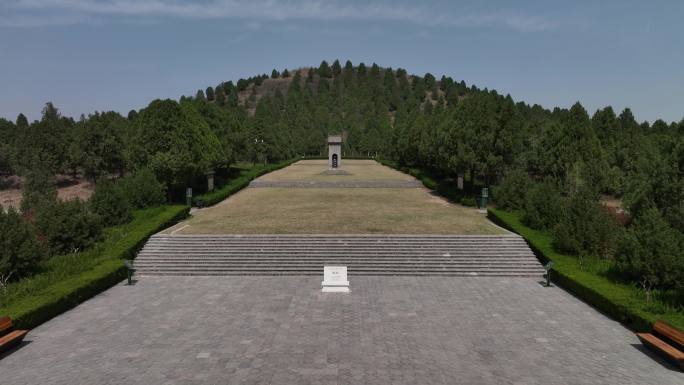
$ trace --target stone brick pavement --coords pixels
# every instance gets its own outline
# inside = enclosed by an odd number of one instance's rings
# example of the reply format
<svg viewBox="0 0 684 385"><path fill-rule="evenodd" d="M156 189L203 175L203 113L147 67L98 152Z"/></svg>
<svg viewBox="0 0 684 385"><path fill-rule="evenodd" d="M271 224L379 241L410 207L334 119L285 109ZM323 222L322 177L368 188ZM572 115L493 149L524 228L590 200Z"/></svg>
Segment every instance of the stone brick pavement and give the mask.
<svg viewBox="0 0 684 385"><path fill-rule="evenodd" d="M350 277L352 294L321 294L319 277L143 277L133 287L120 284L30 332L25 345L0 361L0 384L44 384L502 384L684 384L684 374L644 352L634 334L558 288L543 288L536 280L522 278Z"/></svg>

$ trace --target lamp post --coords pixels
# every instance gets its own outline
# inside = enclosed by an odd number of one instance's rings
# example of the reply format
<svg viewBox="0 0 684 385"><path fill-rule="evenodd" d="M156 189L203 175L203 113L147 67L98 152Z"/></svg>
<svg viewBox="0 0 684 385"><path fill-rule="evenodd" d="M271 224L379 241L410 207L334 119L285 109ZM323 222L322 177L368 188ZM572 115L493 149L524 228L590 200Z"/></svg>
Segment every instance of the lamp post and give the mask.
<svg viewBox="0 0 684 385"><path fill-rule="evenodd" d="M254 158L254 162L252 163L256 163L259 154L262 154L260 153L262 152L257 150L260 149L263 151L263 147L264 141L263 139L255 138L254 141L254 154L255 152ZM266 164L266 160L264 155L264 165Z"/></svg>

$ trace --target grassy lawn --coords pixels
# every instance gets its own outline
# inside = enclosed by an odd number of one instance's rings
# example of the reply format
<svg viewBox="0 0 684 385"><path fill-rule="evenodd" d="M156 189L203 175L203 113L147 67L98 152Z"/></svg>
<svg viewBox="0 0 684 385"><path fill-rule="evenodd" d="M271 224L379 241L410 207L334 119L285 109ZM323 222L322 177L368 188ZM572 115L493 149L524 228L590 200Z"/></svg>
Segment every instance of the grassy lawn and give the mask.
<svg viewBox="0 0 684 385"><path fill-rule="evenodd" d="M193 197L193 206L202 207L212 206L222 201L235 193L248 186L251 181L259 176L282 168L291 164L296 160L287 160L279 163L271 164L261 164L239 163L233 167L240 170L237 176L233 178L226 183L218 187L216 190Z"/></svg>
<svg viewBox="0 0 684 385"><path fill-rule="evenodd" d="M12 317L19 327L32 328L123 280L126 273L121 259L133 257L136 250L153 234L187 215L188 208L184 206L162 206L135 211L133 222L107 229L104 240L91 249L83 252L53 257L42 263L38 274L9 285L4 290L0 290L0 314Z"/></svg>
<svg viewBox="0 0 684 385"><path fill-rule="evenodd" d="M185 234L362 234L384 233L391 234L500 234L505 232L493 224L475 209L453 204L423 188L247 188L215 206L194 211L190 219L166 231L166 233ZM323 178L346 178L351 176L321 175L327 168L327 161L309 160L299 162L261 177L270 180L317 180ZM372 161L364 160L347 160L342 166L357 177L366 180L410 180L412 177Z"/></svg>
<svg viewBox="0 0 684 385"><path fill-rule="evenodd" d="M259 179L270 181L354 181L381 180L398 180L402 181L414 179L409 175L405 174L380 164L372 160L346 160L342 159L341 169L349 173L349 175L327 175L323 173L327 170L327 160L302 160L297 162L286 168L264 175Z"/></svg>
<svg viewBox="0 0 684 385"><path fill-rule="evenodd" d="M489 209L490 215L498 222L526 238L532 247L546 258L554 262L552 276L557 283L583 300L636 331L650 330L652 323L658 319L662 319L681 329L684 329L684 312L655 301L650 304L646 303L645 295L633 285L616 282L608 278L605 274L609 266L606 262L591 258L585 259L581 265L577 257L562 254L555 251L552 246L552 238L550 234L544 232L531 229L520 222L520 214L496 209Z"/></svg>

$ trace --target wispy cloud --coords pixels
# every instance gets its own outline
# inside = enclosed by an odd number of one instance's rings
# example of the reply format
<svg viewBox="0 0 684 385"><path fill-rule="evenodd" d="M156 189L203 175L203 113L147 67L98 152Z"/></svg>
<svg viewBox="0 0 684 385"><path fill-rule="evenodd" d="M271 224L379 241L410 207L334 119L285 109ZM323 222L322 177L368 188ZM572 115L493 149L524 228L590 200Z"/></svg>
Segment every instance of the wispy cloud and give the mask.
<svg viewBox="0 0 684 385"><path fill-rule="evenodd" d="M311 20L370 20L403 22L426 26L459 27L502 27L519 31L538 31L553 28L554 24L543 17L510 11L474 13L466 13L453 16L436 9L418 5L402 5L392 2L354 4L343 0L289 0L285 1L267 0L201 0L197 1L185 0L11 0L0 6L0 12L11 17L0 18L0 26L35 26L41 24L47 25L79 23L92 18L108 19L114 17L160 18L164 17L206 19L244 19L257 23L262 21Z"/></svg>

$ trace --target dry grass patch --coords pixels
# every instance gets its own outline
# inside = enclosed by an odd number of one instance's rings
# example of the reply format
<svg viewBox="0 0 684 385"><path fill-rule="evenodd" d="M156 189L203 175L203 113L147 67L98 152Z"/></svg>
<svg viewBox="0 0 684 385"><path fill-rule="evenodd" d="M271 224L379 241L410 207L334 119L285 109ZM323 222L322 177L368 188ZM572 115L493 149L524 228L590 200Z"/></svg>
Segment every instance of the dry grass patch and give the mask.
<svg viewBox="0 0 684 385"><path fill-rule="evenodd" d="M425 188L353 188L339 189L313 188L301 189L279 188L247 188L216 206L195 211L191 218L168 232L183 228L175 234L293 234L301 233L320 234L369 234L376 233L399 234L499 234L505 232L490 222L475 209L451 204L433 195Z"/></svg>
<svg viewBox="0 0 684 385"><path fill-rule="evenodd" d="M286 168L267 174L259 178L260 180L271 181L356 181L379 180L397 180L404 181L414 179L409 175L405 174L380 164L372 160L348 160L342 159L341 164L341 169L347 171L351 175L327 175L323 173L327 170L328 160L305 160L299 161Z"/></svg>

